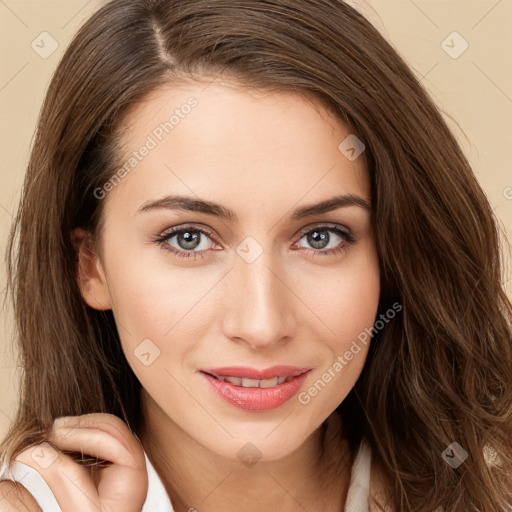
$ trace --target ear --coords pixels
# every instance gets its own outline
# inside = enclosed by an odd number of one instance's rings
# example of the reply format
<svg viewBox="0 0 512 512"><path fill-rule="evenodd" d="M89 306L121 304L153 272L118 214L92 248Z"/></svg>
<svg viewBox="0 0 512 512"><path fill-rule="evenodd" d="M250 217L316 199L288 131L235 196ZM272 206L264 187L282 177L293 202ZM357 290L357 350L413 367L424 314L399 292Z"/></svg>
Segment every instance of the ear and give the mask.
<svg viewBox="0 0 512 512"><path fill-rule="evenodd" d="M78 262L76 270L76 277L82 296L88 305L97 310L106 310L111 309L111 300L106 279L101 262L93 243L92 238L88 232L81 228L76 228L71 233L71 240L74 247Z"/></svg>

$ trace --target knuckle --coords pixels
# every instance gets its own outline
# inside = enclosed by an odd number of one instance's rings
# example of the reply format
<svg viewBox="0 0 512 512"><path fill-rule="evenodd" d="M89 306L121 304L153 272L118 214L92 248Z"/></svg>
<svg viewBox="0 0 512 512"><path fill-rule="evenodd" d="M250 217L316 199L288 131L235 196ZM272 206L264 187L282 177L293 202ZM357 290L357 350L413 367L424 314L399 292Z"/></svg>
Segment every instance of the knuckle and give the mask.
<svg viewBox="0 0 512 512"><path fill-rule="evenodd" d="M97 419L95 426L96 426L105 432L111 435L118 440L123 439L129 442L133 435L128 426L123 420L118 417L114 415L108 415L108 417L103 416L103 417Z"/></svg>
<svg viewBox="0 0 512 512"><path fill-rule="evenodd" d="M112 414L102 414L102 417L99 419L103 422L106 422L111 425L117 427L122 430L129 432L128 426L127 425L124 420L123 420L117 416Z"/></svg>

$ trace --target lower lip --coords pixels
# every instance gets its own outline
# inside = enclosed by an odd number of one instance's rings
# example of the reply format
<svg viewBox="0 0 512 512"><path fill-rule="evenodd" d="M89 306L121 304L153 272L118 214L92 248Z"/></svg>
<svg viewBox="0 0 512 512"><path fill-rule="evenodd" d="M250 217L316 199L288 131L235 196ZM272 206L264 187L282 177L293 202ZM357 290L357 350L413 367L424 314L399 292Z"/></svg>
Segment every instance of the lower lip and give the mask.
<svg viewBox="0 0 512 512"><path fill-rule="evenodd" d="M311 370L304 373L276 386L268 388L247 388L234 385L226 381L221 381L204 372L200 372L210 385L213 390L222 398L229 403L241 409L255 412L272 410L278 408L292 398L299 390Z"/></svg>

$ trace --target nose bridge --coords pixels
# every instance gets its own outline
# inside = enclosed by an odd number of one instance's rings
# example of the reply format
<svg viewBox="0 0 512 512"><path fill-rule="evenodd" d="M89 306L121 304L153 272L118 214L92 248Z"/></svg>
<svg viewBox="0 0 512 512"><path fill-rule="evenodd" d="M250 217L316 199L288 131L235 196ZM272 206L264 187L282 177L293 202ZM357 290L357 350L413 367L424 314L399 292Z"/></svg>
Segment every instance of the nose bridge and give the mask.
<svg viewBox="0 0 512 512"><path fill-rule="evenodd" d="M271 252L263 252L254 261L248 262L242 257L237 257L233 269L230 273L229 280L230 297L224 324L225 334L231 338L242 339L254 348L260 348L274 344L285 337L293 336L294 322L292 294L285 284L286 280L279 267L272 259Z"/></svg>

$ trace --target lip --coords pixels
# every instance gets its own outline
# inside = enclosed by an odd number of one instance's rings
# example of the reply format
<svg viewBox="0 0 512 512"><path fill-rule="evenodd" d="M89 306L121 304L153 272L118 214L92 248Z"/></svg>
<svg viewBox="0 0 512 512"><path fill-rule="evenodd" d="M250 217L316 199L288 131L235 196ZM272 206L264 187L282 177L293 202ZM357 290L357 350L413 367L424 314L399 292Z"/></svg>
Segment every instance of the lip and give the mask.
<svg viewBox="0 0 512 512"><path fill-rule="evenodd" d="M248 388L221 381L205 370L200 371L201 376L205 379L210 388L223 400L240 409L253 412L261 412L275 409L283 405L291 399L299 390L312 369L308 368L282 367L273 367L266 370L254 370L248 373L249 368L237 367L224 368L214 370L220 372L229 372L221 376L243 377L263 380L280 376L292 377L283 383L269 388ZM237 375L232 374L233 370L236 370Z"/></svg>
<svg viewBox="0 0 512 512"><path fill-rule="evenodd" d="M271 379L277 377L283 376L288 377L293 377L298 376L305 372L311 370L311 368L304 368L292 366L279 365L260 370L242 366L237 366L205 369L201 369L201 371L218 377L236 377L261 380Z"/></svg>

